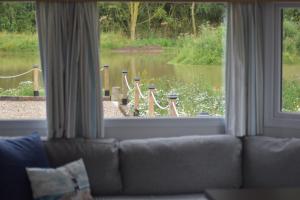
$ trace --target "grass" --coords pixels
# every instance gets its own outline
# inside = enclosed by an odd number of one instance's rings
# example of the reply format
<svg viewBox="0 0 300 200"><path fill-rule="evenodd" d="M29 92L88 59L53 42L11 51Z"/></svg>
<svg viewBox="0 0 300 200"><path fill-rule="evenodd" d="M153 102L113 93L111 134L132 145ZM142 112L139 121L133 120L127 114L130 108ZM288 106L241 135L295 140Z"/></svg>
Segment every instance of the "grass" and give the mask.
<svg viewBox="0 0 300 200"><path fill-rule="evenodd" d="M37 52L38 50L38 41L37 34L25 33L14 33L0 32L0 52Z"/></svg>

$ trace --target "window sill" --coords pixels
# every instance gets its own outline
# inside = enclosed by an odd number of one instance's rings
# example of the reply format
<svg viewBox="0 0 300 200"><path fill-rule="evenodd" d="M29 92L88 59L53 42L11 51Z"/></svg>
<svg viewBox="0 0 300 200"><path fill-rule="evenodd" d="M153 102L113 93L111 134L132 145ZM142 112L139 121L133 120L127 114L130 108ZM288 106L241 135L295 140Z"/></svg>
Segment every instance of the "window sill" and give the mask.
<svg viewBox="0 0 300 200"><path fill-rule="evenodd" d="M131 139L137 139L157 137L170 137L190 135L198 135L221 134L225 134L225 123L223 117L199 117L197 118L128 118L104 119L105 133L105 138L115 138L120 140ZM17 136L30 134L33 132L39 132L42 136L46 136L47 132L47 124L45 120L0 120L0 136Z"/></svg>

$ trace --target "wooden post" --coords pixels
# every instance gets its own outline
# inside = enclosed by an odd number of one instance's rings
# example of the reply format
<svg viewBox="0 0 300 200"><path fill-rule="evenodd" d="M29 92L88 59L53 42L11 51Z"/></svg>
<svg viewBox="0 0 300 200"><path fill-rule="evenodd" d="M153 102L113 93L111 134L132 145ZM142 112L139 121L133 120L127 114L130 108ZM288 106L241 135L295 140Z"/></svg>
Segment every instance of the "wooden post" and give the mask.
<svg viewBox="0 0 300 200"><path fill-rule="evenodd" d="M138 87L139 87L140 82L140 78L138 77L137 76L134 80L135 82L134 89L135 87L134 100L134 111L133 115L135 116L139 116L139 98L140 96Z"/></svg>
<svg viewBox="0 0 300 200"><path fill-rule="evenodd" d="M103 74L104 82L104 94L106 97L110 97L110 92L109 77L109 65L105 65L103 66L104 68L104 76Z"/></svg>
<svg viewBox="0 0 300 200"><path fill-rule="evenodd" d="M33 95L35 96L39 96L39 70L40 72L38 65L34 65L32 66L33 68Z"/></svg>
<svg viewBox="0 0 300 200"><path fill-rule="evenodd" d="M126 83L125 77L127 76L128 72L125 70L123 70L122 73L122 105L127 105L128 103L128 89Z"/></svg>
<svg viewBox="0 0 300 200"><path fill-rule="evenodd" d="M178 96L176 95L178 94L170 94L169 96L168 94L169 104L169 116L173 117L177 117L177 114L174 107L176 105L176 101ZM174 103L174 106L173 105Z"/></svg>
<svg viewBox="0 0 300 200"><path fill-rule="evenodd" d="M152 93L153 91L154 93L155 87L154 85L150 85L148 88L149 89L149 93L148 108L148 116L151 117L155 117L154 106L154 99Z"/></svg>

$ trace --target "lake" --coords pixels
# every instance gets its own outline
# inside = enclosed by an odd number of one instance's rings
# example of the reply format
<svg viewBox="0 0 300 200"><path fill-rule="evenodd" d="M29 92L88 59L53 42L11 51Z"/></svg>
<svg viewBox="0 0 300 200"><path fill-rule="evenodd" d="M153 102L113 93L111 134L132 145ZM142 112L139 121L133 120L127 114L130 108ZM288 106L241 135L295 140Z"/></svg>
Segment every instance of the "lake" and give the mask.
<svg viewBox="0 0 300 200"><path fill-rule="evenodd" d="M183 84L197 82L200 80L205 81L214 87L219 88L223 85L222 66L211 66L213 65L203 66L173 65L167 63L174 57L174 53L170 52L160 53L120 53L109 51L105 51L101 54L100 65L108 64L110 67L110 86L121 86L122 71L127 69L129 81L138 76L141 78L141 83L146 84L155 83L157 79L177 81ZM0 53L0 76L10 76L23 73L31 69L32 65L40 63L38 54L11 54L13 53L6 54ZM0 79L0 88L7 89L17 87L20 82L25 81L32 81L32 73L20 77L11 79ZM172 86L172 83L168 84Z"/></svg>

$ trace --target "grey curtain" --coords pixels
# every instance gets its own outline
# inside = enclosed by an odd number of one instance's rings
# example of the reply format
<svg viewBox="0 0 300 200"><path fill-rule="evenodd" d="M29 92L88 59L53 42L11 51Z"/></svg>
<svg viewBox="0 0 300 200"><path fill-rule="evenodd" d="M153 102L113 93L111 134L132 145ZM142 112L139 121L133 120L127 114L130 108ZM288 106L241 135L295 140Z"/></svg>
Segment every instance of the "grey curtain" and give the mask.
<svg viewBox="0 0 300 200"><path fill-rule="evenodd" d="M264 5L257 3L229 3L228 6L227 20L226 63L226 129L227 133L238 136L251 135L258 135L263 133L263 91L264 87L263 78L264 74L263 65L263 56L264 52L263 47L263 19Z"/></svg>
<svg viewBox="0 0 300 200"><path fill-rule="evenodd" d="M76 2L63 3L46 1L37 1L37 17L40 51L46 91L47 106L48 136L51 138L72 138L76 137L93 138L101 137L103 133L101 90L99 71L98 43L98 14L96 2L86 2L74 3Z"/></svg>

